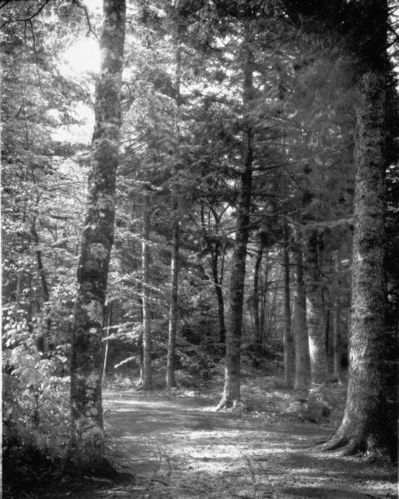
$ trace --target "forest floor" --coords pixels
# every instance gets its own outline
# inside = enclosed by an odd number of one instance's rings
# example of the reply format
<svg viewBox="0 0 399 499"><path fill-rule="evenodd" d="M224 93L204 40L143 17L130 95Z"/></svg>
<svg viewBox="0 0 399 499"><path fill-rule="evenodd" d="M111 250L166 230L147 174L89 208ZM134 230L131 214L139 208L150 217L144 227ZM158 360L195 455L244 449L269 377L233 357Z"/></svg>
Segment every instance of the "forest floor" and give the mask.
<svg viewBox="0 0 399 499"><path fill-rule="evenodd" d="M111 452L121 471L134 476L134 480L116 483L104 479L73 484L67 489L62 485L62 493L48 490L22 497L49 499L65 498L78 499L114 498L161 499L212 498L216 499L251 498L297 499L302 498L351 499L372 498L397 498L397 470L391 466L373 463L358 457L341 457L336 453L319 451L316 444L328 438L341 417L345 389L334 384L329 391L330 403L334 408L328 420L316 423L305 421L298 415L298 403L291 392L279 387L275 378L251 378L243 381L243 394L247 409L240 412L214 412L220 393L220 385L196 390L176 390L170 394L163 390L148 394L131 389L105 391L104 398L106 426L112 442Z"/></svg>

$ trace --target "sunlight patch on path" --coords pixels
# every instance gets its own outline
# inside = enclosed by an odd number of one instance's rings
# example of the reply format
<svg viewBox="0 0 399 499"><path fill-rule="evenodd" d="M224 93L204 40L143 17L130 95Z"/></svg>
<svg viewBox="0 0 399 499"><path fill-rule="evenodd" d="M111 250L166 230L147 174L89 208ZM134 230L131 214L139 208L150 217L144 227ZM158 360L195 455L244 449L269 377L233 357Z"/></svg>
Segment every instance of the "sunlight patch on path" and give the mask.
<svg viewBox="0 0 399 499"><path fill-rule="evenodd" d="M113 393L105 396L105 406L111 409L106 419L117 442L120 452L127 456L126 465L138 478L138 482L145 489L145 493L134 495L138 499L185 499L206 497L212 499L257 498L294 499L305 497L360 499L370 493L379 498L382 490L387 493L395 493L395 481L382 472L372 480L372 467L361 466L353 460L320 453L308 447L316 440L328 436L329 429L321 426L287 421L270 423L261 419L241 418L228 413L215 413L209 399L152 397L138 393L124 393L122 398ZM303 491L320 495L301 496Z"/></svg>

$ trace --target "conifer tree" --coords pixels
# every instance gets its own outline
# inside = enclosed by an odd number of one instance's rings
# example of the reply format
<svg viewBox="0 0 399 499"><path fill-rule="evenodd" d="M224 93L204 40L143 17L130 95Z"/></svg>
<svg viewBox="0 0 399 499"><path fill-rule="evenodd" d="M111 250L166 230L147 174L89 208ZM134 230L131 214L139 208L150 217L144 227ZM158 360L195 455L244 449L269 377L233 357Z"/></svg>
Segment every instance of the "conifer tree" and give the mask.
<svg viewBox="0 0 399 499"><path fill-rule="evenodd" d="M319 32L327 27L326 37L342 37L345 49L352 62L357 79L358 102L357 109L357 129L355 162L356 168L354 210L354 231L352 277L352 313L351 322L349 384L345 412L340 428L326 447L332 449L343 447L346 454L361 451L373 451L383 446L386 439L387 413L384 409L384 369L383 362L385 333L384 252L384 213L386 154L386 102L389 67L387 51L388 13L388 1L366 0L355 2L323 2L318 5L310 1L285 0L284 4L292 20L306 19L308 32Z"/></svg>

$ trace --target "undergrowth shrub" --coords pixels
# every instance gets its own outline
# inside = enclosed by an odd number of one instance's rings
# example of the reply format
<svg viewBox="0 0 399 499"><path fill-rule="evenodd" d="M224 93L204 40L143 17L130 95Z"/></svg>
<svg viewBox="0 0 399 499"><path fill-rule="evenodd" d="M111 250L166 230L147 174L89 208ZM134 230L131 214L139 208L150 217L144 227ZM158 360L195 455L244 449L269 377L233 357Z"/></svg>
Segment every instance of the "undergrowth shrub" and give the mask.
<svg viewBox="0 0 399 499"><path fill-rule="evenodd" d="M44 472L61 459L65 453L69 427L69 377L61 377L57 375L61 366L67 363L65 348L59 347L49 357L40 352L35 343L35 334L28 327L26 319L20 317L13 308L3 311L3 456L5 481L20 481L20 475L27 468L31 468L30 479L36 478L40 480Z"/></svg>

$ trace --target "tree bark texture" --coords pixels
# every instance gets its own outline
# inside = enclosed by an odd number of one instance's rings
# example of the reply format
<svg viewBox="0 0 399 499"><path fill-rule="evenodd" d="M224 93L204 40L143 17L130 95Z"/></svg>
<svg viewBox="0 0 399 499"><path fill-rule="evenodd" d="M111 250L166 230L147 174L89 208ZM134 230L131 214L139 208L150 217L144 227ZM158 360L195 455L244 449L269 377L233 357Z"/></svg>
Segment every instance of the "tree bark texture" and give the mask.
<svg viewBox="0 0 399 499"><path fill-rule="evenodd" d="M333 449L344 445L346 453L370 450L380 446L384 438L385 423L383 407L383 394L384 374L383 363L385 323L384 263L385 138L385 101L386 81L384 75L378 72L367 72L361 77L361 100L358 112L358 129L356 163L354 230L352 280L352 307L351 320L349 381L347 399L343 420L340 427L328 447Z"/></svg>
<svg viewBox="0 0 399 499"><path fill-rule="evenodd" d="M319 238L318 230L312 230L307 238L306 253L306 286L307 308L307 317L309 344L311 385L312 389L319 385L323 385L328 380L328 363L326 347L326 334L324 318L323 295L323 286L321 270L321 264Z"/></svg>
<svg viewBox="0 0 399 499"><path fill-rule="evenodd" d="M284 0L284 6L289 16L302 30L307 19L306 31L320 33L320 23L326 27L327 39L334 35L344 41L347 53L353 62L353 69L359 80L359 100L357 114L356 175L355 182L353 255L352 276L352 309L351 316L349 381L346 406L341 426L326 448L332 449L344 446L344 454L364 450L380 449L388 423L383 393L384 377L383 354L387 338L385 331L385 307L383 262L384 258L384 236L386 145L386 102L388 75L391 70L387 54L388 42L387 37L389 21L387 0L359 0L355 2L340 0L333 2L315 2L311 0Z"/></svg>
<svg viewBox="0 0 399 499"><path fill-rule="evenodd" d="M262 336L261 321L259 307L259 282L263 253L263 245L261 241L259 241L256 255L256 259L254 268L253 287L253 306L254 322L255 336L256 342L260 345L262 342Z"/></svg>
<svg viewBox="0 0 399 499"><path fill-rule="evenodd" d="M289 243L288 226L286 222L284 224L284 239L283 256L284 278L284 375L285 385L288 387L292 387L293 377L293 343L291 327L291 304L290 281L290 266Z"/></svg>
<svg viewBox="0 0 399 499"><path fill-rule="evenodd" d="M219 284L215 284L215 291L217 296L218 306L218 310L219 332L219 340L222 345L224 345L226 340L225 312L223 292L222 286Z"/></svg>
<svg viewBox="0 0 399 499"><path fill-rule="evenodd" d="M270 267L269 250L266 246L265 250L264 267L264 271L261 277L260 290L260 323L261 343L263 347L266 342L267 337L270 335L270 331L266 328L266 324L268 324L267 315L268 317L268 303L269 285L268 281L270 272Z"/></svg>
<svg viewBox="0 0 399 499"><path fill-rule="evenodd" d="M142 385L143 390L152 390L152 384L151 351L151 328L150 305L150 218L150 198L146 191L143 195L143 228L142 251L142 304L143 326L143 334L142 338L143 346L143 362Z"/></svg>
<svg viewBox="0 0 399 499"><path fill-rule="evenodd" d="M107 324L105 337L104 341L105 345L104 347L103 364L102 381L103 384L106 378L107 365L108 361L109 343L109 337L111 333L111 329L113 316L113 301L111 301L108 305L108 313L105 315L109 317L107 317L106 326Z"/></svg>
<svg viewBox="0 0 399 499"><path fill-rule="evenodd" d="M223 290L222 283L223 285L222 276L219 277L218 263L222 249L219 243L216 243L216 247L211 255L212 273L214 282L215 292L217 297L218 307L219 335L219 339L221 344L225 344L226 335L225 316L225 312Z"/></svg>
<svg viewBox="0 0 399 499"><path fill-rule="evenodd" d="M243 151L242 155L243 165L237 211L236 236L232 259L229 295L229 305L226 335L225 378L223 394L217 408L219 409L231 407L240 401L240 358L244 294L244 283L245 279L247 246L249 234L250 210L252 190L253 150L253 131L249 116L243 134ZM243 47L245 54L245 60L243 70L243 101L244 111L248 114L254 91L253 84L253 56L250 45L248 32L244 35Z"/></svg>
<svg viewBox="0 0 399 499"><path fill-rule="evenodd" d="M169 319L168 342L167 362L166 379L166 385L169 389L176 386L175 375L175 353L176 337L178 317L178 286L179 264L179 221L175 219L172 230L172 243L171 266L171 287L170 302Z"/></svg>
<svg viewBox="0 0 399 499"><path fill-rule="evenodd" d="M303 390L307 389L309 381L309 346L307 329L306 324L306 293L303 272L303 254L301 237L297 236L297 240L293 252L293 260L295 272L294 302L293 334L295 345L295 369L294 390Z"/></svg>
<svg viewBox="0 0 399 499"><path fill-rule="evenodd" d="M340 325L340 309L339 300L335 297L333 305L333 317L332 321L333 335L333 379L341 383L341 348Z"/></svg>
<svg viewBox="0 0 399 499"><path fill-rule="evenodd" d="M104 320L104 307L111 250L114 234L116 169L118 164L118 153L121 115L120 99L125 27L125 0L104 0L104 17L100 43L103 58L95 94L95 127L93 132L88 199L77 274L78 284L78 294L74 309L71 368L71 455L82 467L96 468L103 453L103 424L101 378L102 356L102 331Z"/></svg>
<svg viewBox="0 0 399 499"><path fill-rule="evenodd" d="M334 288L332 299L332 313L333 359L333 373L332 378L340 383L342 382L341 377L341 346L342 342L341 337L341 326L340 322L341 310L341 306L339 293L342 285L341 280L339 277L341 271L340 260L340 251L338 250L334 257L334 268L336 276L335 280L336 282Z"/></svg>

